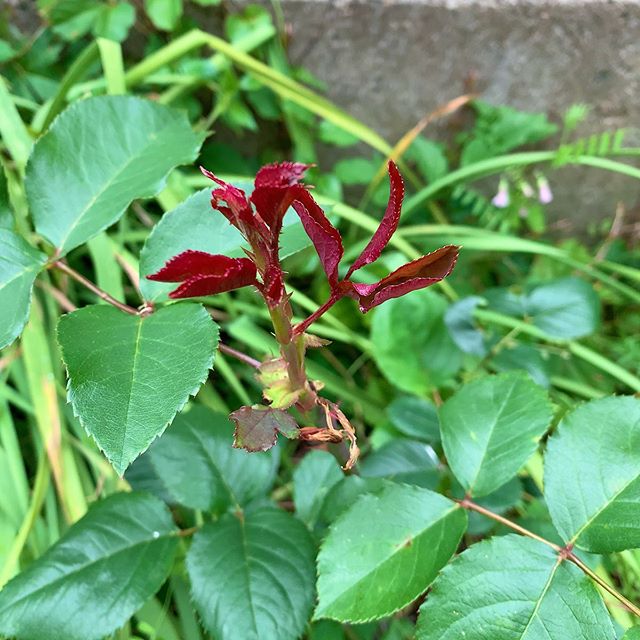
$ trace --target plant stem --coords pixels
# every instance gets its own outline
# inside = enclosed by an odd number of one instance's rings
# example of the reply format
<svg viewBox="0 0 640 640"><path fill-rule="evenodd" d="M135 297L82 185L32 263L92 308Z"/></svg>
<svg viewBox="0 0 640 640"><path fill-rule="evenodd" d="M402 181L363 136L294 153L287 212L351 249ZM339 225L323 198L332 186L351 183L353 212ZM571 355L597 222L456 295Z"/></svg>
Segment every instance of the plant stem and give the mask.
<svg viewBox="0 0 640 640"><path fill-rule="evenodd" d="M138 310L117 300L79 273L70 267L65 263L61 261L55 261L52 266L53 266L71 277L91 291L101 299L126 313L133 315L138 315Z"/></svg>
<svg viewBox="0 0 640 640"><path fill-rule="evenodd" d="M325 303L305 319L293 327L293 335L296 336L302 335L310 325L318 319L334 305L340 298L332 295Z"/></svg>
<svg viewBox="0 0 640 640"><path fill-rule="evenodd" d="M219 343L219 350L224 353L254 368L259 368L261 364L260 360L255 359L250 356L223 343Z"/></svg>
<svg viewBox="0 0 640 640"><path fill-rule="evenodd" d="M561 557L571 562L584 572L588 576L599 586L620 602L626 608L635 615L640 618L640 608L629 600L610 585L593 571L581 560L574 554L570 547L562 547L534 533L504 517L489 510L475 503L470 498L466 497L461 500L457 500L458 504L466 509L475 511L503 525L508 527L524 536L531 538L548 546L558 553Z"/></svg>
<svg viewBox="0 0 640 640"><path fill-rule="evenodd" d="M638 617L640 617L640 608L634 604L605 581L587 566L587 565L571 552L567 554L567 559L577 566L579 568L603 589L619 601L631 612Z"/></svg>
<svg viewBox="0 0 640 640"><path fill-rule="evenodd" d="M485 516L510 528L524 536L534 539L550 547L557 552L562 552L562 547L534 533L504 517L489 510L475 503L468 498L456 501L464 508L475 511Z"/></svg>

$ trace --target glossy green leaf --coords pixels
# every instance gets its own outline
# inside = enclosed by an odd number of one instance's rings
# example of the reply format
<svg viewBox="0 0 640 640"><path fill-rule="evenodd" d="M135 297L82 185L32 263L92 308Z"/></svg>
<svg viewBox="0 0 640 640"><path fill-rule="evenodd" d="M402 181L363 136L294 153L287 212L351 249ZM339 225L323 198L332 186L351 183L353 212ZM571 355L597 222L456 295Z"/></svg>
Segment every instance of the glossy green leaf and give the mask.
<svg viewBox="0 0 640 640"><path fill-rule="evenodd" d="M13 342L23 329L28 317L31 300L31 293L36 276L46 261L46 256L32 247L21 237L9 230L0 229L0 310L0 349Z"/></svg>
<svg viewBox="0 0 640 640"><path fill-rule="evenodd" d="M640 640L640 626L634 626L627 630L627 631L621 640Z"/></svg>
<svg viewBox="0 0 640 640"><path fill-rule="evenodd" d="M416 640L588 640L615 640L616 636L611 619L594 585L577 567L566 561L560 562L557 553L537 541L514 535L508 535L481 542L470 547L442 571L420 611Z"/></svg>
<svg viewBox="0 0 640 640"><path fill-rule="evenodd" d="M301 522L286 512L271 508L264 508L238 515L227 514L214 523L209 523L195 536L187 557L187 567L192 586L193 599L205 627L218 640L294 640L301 637L313 605L315 573L314 561L315 549L309 533Z"/></svg>
<svg viewBox="0 0 640 640"><path fill-rule="evenodd" d="M102 96L75 102L56 119L47 133L36 143L27 167L27 195L37 231L64 253L81 244L118 220L132 201L137 198L151 197L160 191L170 170L178 165L192 162L196 157L204 136L193 131L185 114L150 101L128 96Z"/></svg>
<svg viewBox="0 0 640 640"><path fill-rule="evenodd" d="M87 431L96 441L118 473L122 474L129 464L162 433L190 396L197 392L212 366L218 339L217 327L203 307L197 304L181 303L164 308L144 317L126 314L113 307L98 305L87 307L63 316L58 325L58 337L69 376L68 396L75 413Z"/></svg>
<svg viewBox="0 0 640 640"><path fill-rule="evenodd" d="M455 551L465 529L467 520L466 513L457 505L443 496L424 489L407 485L389 484L378 494L365 494L335 521L322 545L318 559L318 587L319 601L314 617L359 622L385 617L406 606L424 592Z"/></svg>
<svg viewBox="0 0 640 640"><path fill-rule="evenodd" d="M438 414L434 403L426 399L413 396L399 396L387 408L387 414L393 425L398 431L407 437L432 443L440 442L440 430Z"/></svg>
<svg viewBox="0 0 640 640"><path fill-rule="evenodd" d="M640 547L640 436L640 399L633 397L611 397L592 401L583 405L563 418L556 433L549 439L545 461L545 494L554 525L565 542L570 542L585 550L600 553Z"/></svg>
<svg viewBox="0 0 640 640"><path fill-rule="evenodd" d="M301 520L310 526L314 525L327 495L331 488L343 479L344 475L335 457L326 451L312 451L305 455L293 472L293 496L296 513Z"/></svg>
<svg viewBox="0 0 640 640"><path fill-rule="evenodd" d="M553 414L546 392L532 381L527 374L516 372L485 377L466 384L442 405L439 412L443 445L449 465L460 483L473 496L484 496L499 488L513 477L537 449L538 442L549 426Z"/></svg>
<svg viewBox="0 0 640 640"><path fill-rule="evenodd" d="M388 301L375 310L372 325L371 338L374 345L374 356L379 369L391 383L402 390L419 395L423 395L450 379L460 368L462 360L462 353L452 340L444 323L444 316L447 304L443 297L429 290L420 290L399 298Z"/></svg>
<svg viewBox="0 0 640 640"><path fill-rule="evenodd" d="M211 198L211 189L203 189L190 197L174 209L164 215L149 235L142 250L140 260L140 282L141 292L147 300L156 301L168 300L168 294L177 285L150 281L146 276L158 271L169 259L182 252L190 249L237 257L245 256L241 248L247 246L239 231L228 222L221 213L212 210L210 202ZM310 240L306 235L299 220L294 212L290 211L285 216L279 256L283 259L310 245ZM253 188L251 184L234 181L234 185L248 192Z"/></svg>
<svg viewBox="0 0 640 640"><path fill-rule="evenodd" d="M233 428L228 417L199 405L194 405L189 410L178 415L169 429L150 447L148 454L154 467L170 494L179 503L192 508L220 513L233 506L244 505L253 499L265 495L274 481L276 456L271 452L251 454L232 447Z"/></svg>
<svg viewBox="0 0 640 640"><path fill-rule="evenodd" d="M394 481L407 483L435 490L439 483L441 472L441 466L437 456L431 447L421 442L404 439L396 439L385 444L365 457L359 466L362 477L371 478L386 478Z"/></svg>
<svg viewBox="0 0 640 640"><path fill-rule="evenodd" d="M82 519L72 526L56 544L4 587L0 594L0 634L25 640L100 640L122 626L160 587L169 574L177 546L176 530L168 510L157 498L141 493L119 493L97 502Z"/></svg>

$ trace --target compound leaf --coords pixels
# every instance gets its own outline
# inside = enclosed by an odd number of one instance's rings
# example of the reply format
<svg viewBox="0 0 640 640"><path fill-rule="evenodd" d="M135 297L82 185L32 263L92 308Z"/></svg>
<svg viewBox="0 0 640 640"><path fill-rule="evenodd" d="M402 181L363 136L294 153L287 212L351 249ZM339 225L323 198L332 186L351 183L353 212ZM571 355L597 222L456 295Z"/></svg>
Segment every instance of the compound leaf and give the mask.
<svg viewBox="0 0 640 640"><path fill-rule="evenodd" d="M585 550L600 553L611 552L640 547L640 455L640 400L634 397L609 397L587 403L564 417L556 433L549 439L545 462L545 494L554 525L565 542L572 543Z"/></svg>
<svg viewBox="0 0 640 640"><path fill-rule="evenodd" d="M418 621L417 640L528 640L614 640L616 636L611 619L594 585L577 567L567 561L561 562L556 552L539 542L514 535L493 538L473 545L445 568L435 582L425 604L421 607Z"/></svg>

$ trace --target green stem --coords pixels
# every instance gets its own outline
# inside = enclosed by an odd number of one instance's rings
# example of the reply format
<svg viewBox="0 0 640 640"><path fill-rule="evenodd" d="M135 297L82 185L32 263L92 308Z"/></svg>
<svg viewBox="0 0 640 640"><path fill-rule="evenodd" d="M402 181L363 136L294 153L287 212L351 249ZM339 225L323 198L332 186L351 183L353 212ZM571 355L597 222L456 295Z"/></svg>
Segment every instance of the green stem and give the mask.
<svg viewBox="0 0 640 640"><path fill-rule="evenodd" d="M41 509L49 486L50 470L46 453L43 451L40 455L30 505L20 528L6 557L5 563L0 572L0 589L15 574L20 556Z"/></svg>

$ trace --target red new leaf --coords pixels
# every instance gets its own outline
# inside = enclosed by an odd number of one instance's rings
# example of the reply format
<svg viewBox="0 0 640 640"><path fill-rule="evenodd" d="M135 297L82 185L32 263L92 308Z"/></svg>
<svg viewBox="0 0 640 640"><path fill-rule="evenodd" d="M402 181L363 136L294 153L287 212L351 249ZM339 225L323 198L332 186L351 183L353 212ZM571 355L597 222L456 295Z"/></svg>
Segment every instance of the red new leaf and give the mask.
<svg viewBox="0 0 640 640"><path fill-rule="evenodd" d="M251 204L242 190L217 178L214 174L203 167L199 167L202 173L222 188L213 190L211 202L212 208L222 213L232 225L239 229L248 240L268 237L269 231L263 220L253 210Z"/></svg>
<svg viewBox="0 0 640 640"><path fill-rule="evenodd" d="M258 172L255 179L255 188L267 187L284 188L298 184L304 176L305 172L311 166L301 163L285 162L263 166Z"/></svg>
<svg viewBox="0 0 640 640"><path fill-rule="evenodd" d="M183 282L180 286L169 294L171 298L181 298L211 295L228 291L256 283L256 267L249 258L232 258L222 255L216 255L198 251L185 251L167 262L165 266L156 273L148 276L148 279L163 282Z"/></svg>
<svg viewBox="0 0 640 640"><path fill-rule="evenodd" d="M306 188L299 183L309 165L289 162L270 164L260 169L255 179L255 187L250 199L260 216L271 229L275 243L280 232L284 215L298 193Z"/></svg>
<svg viewBox="0 0 640 640"><path fill-rule="evenodd" d="M338 266L344 252L340 234L327 218L321 208L315 201L309 192L302 191L297 194L296 199L293 203L293 207L300 218L305 231L314 245L332 288L336 287L338 283Z"/></svg>
<svg viewBox="0 0 640 640"><path fill-rule="evenodd" d="M376 306L390 299L399 297L409 292L428 287L444 279L454 268L459 252L459 247L452 245L448 245L402 266L377 283L373 284L352 284L353 291L348 294L358 299L361 311L365 313Z"/></svg>
<svg viewBox="0 0 640 640"><path fill-rule="evenodd" d="M404 196L404 186L402 178L394 162L389 160L388 167L390 179L390 194L386 210L381 223L368 244L350 268L346 276L347 279L358 269L377 260L395 232L398 226L400 218L402 204Z"/></svg>

